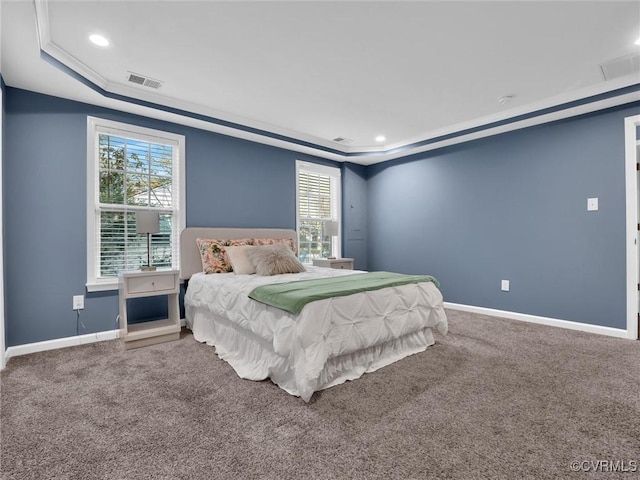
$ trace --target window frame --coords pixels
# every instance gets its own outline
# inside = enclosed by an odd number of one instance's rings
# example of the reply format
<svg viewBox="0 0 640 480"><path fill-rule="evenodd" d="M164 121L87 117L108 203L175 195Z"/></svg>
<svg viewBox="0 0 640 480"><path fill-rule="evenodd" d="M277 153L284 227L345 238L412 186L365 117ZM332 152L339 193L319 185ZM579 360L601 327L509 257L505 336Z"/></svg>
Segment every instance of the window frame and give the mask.
<svg viewBox="0 0 640 480"><path fill-rule="evenodd" d="M301 249L301 243L300 238L301 228L300 205L300 185L299 178L301 172L306 172L329 176L334 181L336 186L335 199L335 206L332 204L332 210L335 216L330 219L338 222L338 235L332 239L331 246L331 255L337 258L341 258L342 252L342 237L343 233L342 222L342 191L341 168L312 163L306 161L296 160L295 188L296 194L296 228L298 247L298 254L300 257ZM312 259L309 259L305 264L312 264Z"/></svg>
<svg viewBox="0 0 640 480"><path fill-rule="evenodd" d="M99 229L98 215L99 209L99 144L98 138L100 134L118 135L138 140L168 144L174 144L177 156L172 163L172 184L177 186L178 194L172 197L172 214L178 221L173 225L172 250L175 254L172 259L172 269L180 269L179 235L186 225L185 154L185 136L135 125L88 116L87 121L87 280L86 287L88 292L118 290L118 277L98 277ZM176 180L173 175L179 176ZM130 210L135 211L135 206Z"/></svg>

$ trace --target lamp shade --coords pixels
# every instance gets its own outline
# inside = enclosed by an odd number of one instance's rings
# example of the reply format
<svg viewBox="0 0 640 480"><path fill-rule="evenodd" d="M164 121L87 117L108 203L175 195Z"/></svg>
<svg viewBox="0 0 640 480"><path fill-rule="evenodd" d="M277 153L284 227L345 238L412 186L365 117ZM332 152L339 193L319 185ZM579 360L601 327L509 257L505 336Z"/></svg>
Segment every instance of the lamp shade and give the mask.
<svg viewBox="0 0 640 480"><path fill-rule="evenodd" d="M339 224L337 221L329 220L328 221L324 221L323 229L324 231L324 235L327 236L332 236L330 237L338 236L339 232Z"/></svg>
<svg viewBox="0 0 640 480"><path fill-rule="evenodd" d="M159 232L159 216L158 212L146 211L136 211L136 233L141 234L150 234Z"/></svg>

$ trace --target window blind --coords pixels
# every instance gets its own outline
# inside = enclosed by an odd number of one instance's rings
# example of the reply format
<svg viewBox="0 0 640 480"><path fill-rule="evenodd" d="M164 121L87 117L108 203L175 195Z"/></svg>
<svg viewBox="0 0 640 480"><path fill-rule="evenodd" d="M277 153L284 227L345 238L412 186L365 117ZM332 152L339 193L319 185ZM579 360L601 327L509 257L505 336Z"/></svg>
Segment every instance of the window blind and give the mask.
<svg viewBox="0 0 640 480"><path fill-rule="evenodd" d="M90 139L89 151L93 153L88 172L93 191L89 193L92 203L93 218L88 219L89 230L88 235L88 291L101 290L100 284L113 286L118 273L124 270L136 270L147 264L147 236L136 234L136 211L140 210L157 212L159 216L159 232L150 236L152 266L179 268L179 234L184 222L184 214L181 208L184 196L181 187L183 183L182 162L184 137L134 126L88 117L88 124Z"/></svg>
<svg viewBox="0 0 640 480"><path fill-rule="evenodd" d="M328 220L339 221L340 183L340 169L303 163L298 163L297 168L297 191L298 233L299 255L301 260L306 263L310 263L315 258L325 258L329 256L338 256L340 241L339 237L331 237L324 234L324 222Z"/></svg>

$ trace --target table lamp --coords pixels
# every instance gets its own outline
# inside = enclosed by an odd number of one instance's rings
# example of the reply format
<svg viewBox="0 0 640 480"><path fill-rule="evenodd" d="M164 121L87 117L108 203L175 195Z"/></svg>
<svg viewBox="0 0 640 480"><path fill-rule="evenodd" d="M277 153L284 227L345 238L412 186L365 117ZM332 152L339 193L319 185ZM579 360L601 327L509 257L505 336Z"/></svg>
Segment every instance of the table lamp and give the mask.
<svg viewBox="0 0 640 480"><path fill-rule="evenodd" d="M339 235L339 222L332 220L327 220L323 222L323 232L324 236L335 237ZM335 259L335 256L329 256L328 259Z"/></svg>
<svg viewBox="0 0 640 480"><path fill-rule="evenodd" d="M151 234L159 232L159 216L158 212L148 211L136 211L136 234L147 234L147 266L141 266L141 270L146 271L155 271L156 267L151 265Z"/></svg>

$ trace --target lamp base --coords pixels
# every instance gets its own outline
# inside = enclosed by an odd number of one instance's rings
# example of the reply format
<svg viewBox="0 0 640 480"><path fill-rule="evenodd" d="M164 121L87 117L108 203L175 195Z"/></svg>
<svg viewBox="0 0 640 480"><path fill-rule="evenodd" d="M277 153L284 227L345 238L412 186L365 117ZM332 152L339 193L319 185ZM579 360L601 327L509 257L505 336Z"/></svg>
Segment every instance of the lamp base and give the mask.
<svg viewBox="0 0 640 480"><path fill-rule="evenodd" d="M142 271L156 271L156 267L154 266L143 266L139 269Z"/></svg>

